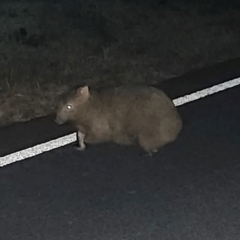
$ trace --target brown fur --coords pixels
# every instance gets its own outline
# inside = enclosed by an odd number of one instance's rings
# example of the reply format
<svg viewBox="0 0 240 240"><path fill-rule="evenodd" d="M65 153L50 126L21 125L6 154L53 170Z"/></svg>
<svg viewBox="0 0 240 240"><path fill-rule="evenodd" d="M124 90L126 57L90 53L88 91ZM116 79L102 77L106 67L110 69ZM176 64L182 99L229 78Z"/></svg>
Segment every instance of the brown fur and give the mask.
<svg viewBox="0 0 240 240"><path fill-rule="evenodd" d="M137 86L126 86L109 88L105 88L97 90L90 90L87 86L79 88L64 99L57 112L56 122L62 124L66 122L70 122L78 129L80 150L85 150L85 143L96 144L102 142L112 141L119 144L129 145L134 144L139 144L146 152L151 153L155 152L161 147L169 143L174 141L177 137L182 127L182 121L173 103L163 91L153 87ZM67 106L72 106L69 110Z"/></svg>

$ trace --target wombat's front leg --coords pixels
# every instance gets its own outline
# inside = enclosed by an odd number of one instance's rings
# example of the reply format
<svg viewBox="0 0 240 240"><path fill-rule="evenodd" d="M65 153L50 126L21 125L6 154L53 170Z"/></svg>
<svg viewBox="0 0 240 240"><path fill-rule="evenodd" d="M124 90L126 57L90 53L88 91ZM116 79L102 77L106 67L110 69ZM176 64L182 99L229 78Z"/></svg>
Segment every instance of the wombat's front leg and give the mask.
<svg viewBox="0 0 240 240"><path fill-rule="evenodd" d="M79 147L75 148L80 151L84 151L86 148L86 146L84 142L85 134L81 133L83 132L78 131L77 135L78 133L78 139Z"/></svg>

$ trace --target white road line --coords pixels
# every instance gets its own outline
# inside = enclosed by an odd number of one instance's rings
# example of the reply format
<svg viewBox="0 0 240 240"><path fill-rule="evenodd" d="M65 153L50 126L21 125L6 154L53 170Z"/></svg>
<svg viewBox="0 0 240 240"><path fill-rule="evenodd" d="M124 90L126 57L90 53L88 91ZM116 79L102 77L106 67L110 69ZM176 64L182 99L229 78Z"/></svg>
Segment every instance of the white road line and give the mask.
<svg viewBox="0 0 240 240"><path fill-rule="evenodd" d="M173 100L173 102L175 105L176 106L184 105L186 103L194 101L216 93L240 85L240 78L237 78L232 80L207 88L185 96L177 98L178 99Z"/></svg>
<svg viewBox="0 0 240 240"><path fill-rule="evenodd" d="M36 145L20 151L16 152L10 154L0 158L0 167L2 167L11 163L15 162L41 154L41 153L49 151L66 145L71 143L77 140L76 137L76 133L72 133L63 137L58 138L54 140L49 141L41 144Z"/></svg>
<svg viewBox="0 0 240 240"><path fill-rule="evenodd" d="M26 159L54 149L61 147L76 141L76 133L72 133L63 137L40 144L20 151L13 153L10 154L0 158L0 167L2 167L15 162ZM185 104L216 93L236 86L240 85L240 78L236 78L236 79L231 80L205 89L188 95L183 96L173 100L173 102L176 106L180 106Z"/></svg>

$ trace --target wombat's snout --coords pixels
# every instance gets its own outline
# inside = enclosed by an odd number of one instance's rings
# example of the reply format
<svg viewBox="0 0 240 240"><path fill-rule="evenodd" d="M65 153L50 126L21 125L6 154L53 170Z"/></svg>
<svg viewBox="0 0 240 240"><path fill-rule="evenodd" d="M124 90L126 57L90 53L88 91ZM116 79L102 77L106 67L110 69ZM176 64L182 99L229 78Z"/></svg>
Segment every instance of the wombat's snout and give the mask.
<svg viewBox="0 0 240 240"><path fill-rule="evenodd" d="M54 121L58 124L60 125L64 124L65 121L57 116L56 117Z"/></svg>

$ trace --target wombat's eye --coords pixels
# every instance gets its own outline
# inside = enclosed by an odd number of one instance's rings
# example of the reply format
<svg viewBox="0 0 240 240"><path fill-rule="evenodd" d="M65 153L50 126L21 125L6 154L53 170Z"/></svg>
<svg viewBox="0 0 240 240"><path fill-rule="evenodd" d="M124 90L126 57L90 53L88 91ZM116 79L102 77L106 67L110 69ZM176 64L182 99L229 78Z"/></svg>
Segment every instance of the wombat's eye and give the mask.
<svg viewBox="0 0 240 240"><path fill-rule="evenodd" d="M67 109L70 109L68 110L72 109L72 105L67 105Z"/></svg>

